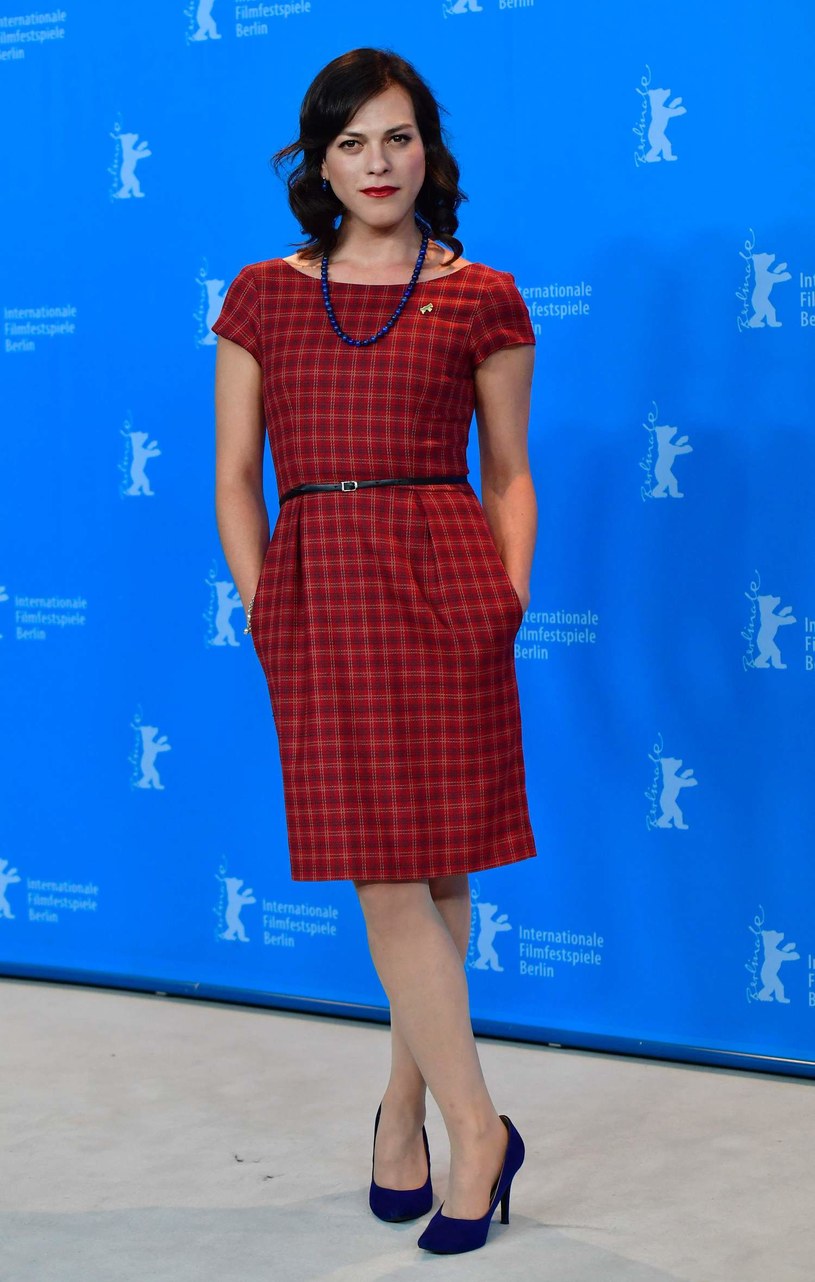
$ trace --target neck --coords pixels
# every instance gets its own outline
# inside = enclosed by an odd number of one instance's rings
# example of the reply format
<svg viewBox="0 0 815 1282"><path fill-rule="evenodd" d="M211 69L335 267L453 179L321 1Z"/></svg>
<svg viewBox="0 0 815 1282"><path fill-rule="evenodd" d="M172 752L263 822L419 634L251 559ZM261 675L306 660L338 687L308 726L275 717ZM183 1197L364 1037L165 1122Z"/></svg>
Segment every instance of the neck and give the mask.
<svg viewBox="0 0 815 1282"><path fill-rule="evenodd" d="M413 266L421 248L422 234L414 218L413 209L397 225L384 228L372 227L346 213L339 227L337 243L331 254L331 264L343 264L349 267L361 265L368 269L381 270L398 269L408 264Z"/></svg>

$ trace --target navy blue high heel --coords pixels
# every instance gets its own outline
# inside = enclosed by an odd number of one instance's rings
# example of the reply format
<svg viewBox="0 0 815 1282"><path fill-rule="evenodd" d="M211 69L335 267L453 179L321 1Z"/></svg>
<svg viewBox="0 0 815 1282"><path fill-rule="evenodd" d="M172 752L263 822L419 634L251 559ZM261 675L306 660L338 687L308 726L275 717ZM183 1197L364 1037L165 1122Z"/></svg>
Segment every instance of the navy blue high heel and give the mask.
<svg viewBox="0 0 815 1282"><path fill-rule="evenodd" d="M500 1200L501 1206L501 1223L509 1224L509 1207L512 1179L524 1161L525 1147L521 1136L507 1116L499 1114L508 1131L508 1141L503 1166L492 1191L490 1205L484 1216L476 1219L461 1219L443 1216L441 1207L431 1219L418 1240L418 1246L429 1251L445 1254L460 1253L479 1248L486 1242L491 1219Z"/></svg>
<svg viewBox="0 0 815 1282"><path fill-rule="evenodd" d="M430 1169L430 1155L427 1135L423 1125L422 1134L428 1165L427 1179L421 1187L408 1190L394 1190L375 1184L373 1177L374 1156L372 1151L372 1173L369 1197L369 1204L372 1211L378 1218L388 1222L400 1222L416 1218L427 1213L432 1208L433 1196ZM381 1103L376 1115L374 1130L374 1151L381 1110Z"/></svg>

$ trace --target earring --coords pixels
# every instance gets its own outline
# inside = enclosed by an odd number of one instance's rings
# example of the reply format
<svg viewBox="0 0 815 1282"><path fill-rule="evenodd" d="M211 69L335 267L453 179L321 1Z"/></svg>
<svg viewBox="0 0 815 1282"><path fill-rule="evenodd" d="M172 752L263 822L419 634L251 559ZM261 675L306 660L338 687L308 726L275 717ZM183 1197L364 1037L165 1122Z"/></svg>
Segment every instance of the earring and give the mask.
<svg viewBox="0 0 815 1282"><path fill-rule="evenodd" d="M322 189L324 192L328 190L329 186L328 180L324 178L322 182Z"/></svg>

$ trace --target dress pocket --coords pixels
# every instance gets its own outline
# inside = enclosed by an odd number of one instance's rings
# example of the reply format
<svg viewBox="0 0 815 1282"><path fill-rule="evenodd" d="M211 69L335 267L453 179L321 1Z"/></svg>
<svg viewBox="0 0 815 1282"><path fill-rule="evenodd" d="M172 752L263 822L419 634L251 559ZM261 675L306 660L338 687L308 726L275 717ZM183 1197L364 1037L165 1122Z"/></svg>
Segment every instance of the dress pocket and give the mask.
<svg viewBox="0 0 815 1282"><path fill-rule="evenodd" d="M425 511L426 538L423 575L427 590L428 603L440 622L463 641L479 649L489 634L492 647L504 648L509 634L514 637L520 626L524 611L519 597L500 557L489 526L477 497L456 494L439 497L422 495L419 499Z"/></svg>
<svg viewBox="0 0 815 1282"><path fill-rule="evenodd" d="M272 539L269 540L253 596L251 635L253 642L256 642L259 628L263 621L266 610L264 603L268 568L271 562Z"/></svg>
<svg viewBox="0 0 815 1282"><path fill-rule="evenodd" d="M507 595L513 607L515 614L515 633L519 630L525 610L521 601L496 547L490 530L485 520L486 529L485 533L491 560L495 566L496 572L503 581Z"/></svg>

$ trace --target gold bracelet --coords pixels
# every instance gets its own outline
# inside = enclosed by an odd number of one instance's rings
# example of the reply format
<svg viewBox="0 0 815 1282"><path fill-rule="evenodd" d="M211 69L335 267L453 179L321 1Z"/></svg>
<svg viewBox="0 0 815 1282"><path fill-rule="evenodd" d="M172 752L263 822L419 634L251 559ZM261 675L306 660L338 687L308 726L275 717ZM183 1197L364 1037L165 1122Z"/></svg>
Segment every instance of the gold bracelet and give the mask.
<svg viewBox="0 0 815 1282"><path fill-rule="evenodd" d="M251 624L252 612L255 600L255 596L253 596L250 602L246 613L247 623L246 627L244 629L244 634L251 634Z"/></svg>

